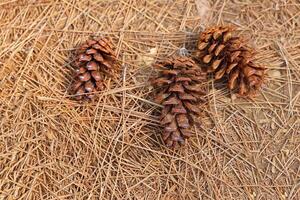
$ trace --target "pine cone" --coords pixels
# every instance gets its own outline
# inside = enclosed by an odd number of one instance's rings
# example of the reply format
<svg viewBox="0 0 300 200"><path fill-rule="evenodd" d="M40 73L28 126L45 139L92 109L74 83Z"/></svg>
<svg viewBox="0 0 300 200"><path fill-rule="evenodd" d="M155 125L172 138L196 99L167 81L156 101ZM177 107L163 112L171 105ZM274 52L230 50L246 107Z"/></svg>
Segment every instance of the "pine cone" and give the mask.
<svg viewBox="0 0 300 200"><path fill-rule="evenodd" d="M261 86L263 82L265 68L257 65L253 62L256 51L246 45L244 40L240 37L233 37L234 28L229 26L221 26L219 27L213 27L201 33L199 39L195 58L199 61L201 66L204 66L209 73L214 73L216 80L224 77L228 77L228 88L231 90L238 89L241 96L246 96L254 94Z"/></svg>
<svg viewBox="0 0 300 200"><path fill-rule="evenodd" d="M88 40L80 46L76 53L76 59L72 64L75 69L75 79L71 87L71 93L74 94L77 100L90 99L94 96L94 92L102 90L104 87L103 80L105 75L113 75L115 72L116 64L116 57L111 40L108 38L100 38L96 39L92 39Z"/></svg>
<svg viewBox="0 0 300 200"><path fill-rule="evenodd" d="M151 83L157 90L155 99L157 103L162 104L163 108L161 114L161 125L164 126L162 137L166 145L170 147L174 147L178 144L184 144L184 140L192 135L190 128L192 126L200 112L199 104L204 101L203 96L205 93L203 82L207 77L191 58L184 57L175 57L164 60L166 61L157 62L154 66L160 69L158 77Z"/></svg>

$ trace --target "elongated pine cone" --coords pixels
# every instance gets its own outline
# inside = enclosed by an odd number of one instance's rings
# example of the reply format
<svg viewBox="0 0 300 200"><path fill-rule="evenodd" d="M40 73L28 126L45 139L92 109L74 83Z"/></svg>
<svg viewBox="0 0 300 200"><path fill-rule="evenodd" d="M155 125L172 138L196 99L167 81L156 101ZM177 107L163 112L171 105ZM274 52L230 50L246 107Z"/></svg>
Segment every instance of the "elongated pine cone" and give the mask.
<svg viewBox="0 0 300 200"><path fill-rule="evenodd" d="M246 45L243 38L233 36L235 28L228 26L211 27L200 34L200 35L195 56L196 60L199 61L201 66L204 66L208 73L213 73L216 80L226 76L228 80L228 88L231 90L238 89L240 96L245 96L254 95L256 91L260 88L263 82L265 68L257 65L253 62L256 52L251 48Z"/></svg>
<svg viewBox="0 0 300 200"><path fill-rule="evenodd" d="M79 48L76 53L76 59L72 64L75 69L75 79L72 84L71 89L71 93L75 95L76 100L90 99L94 96L94 92L102 90L104 87L103 80L105 75L112 75L115 73L116 63L116 56L113 45L110 39L102 37L102 38L88 40L83 44Z"/></svg>
<svg viewBox="0 0 300 200"><path fill-rule="evenodd" d="M196 64L192 59L185 57L173 57L160 62L158 62L153 66L159 69L159 76L151 82L157 92L155 94L155 101L163 106L161 113L161 124L164 128L162 137L166 145L170 147L174 147L178 144L184 144L185 139L190 137L192 133L190 129L193 124L200 113L200 103L204 102L205 89L204 84L204 80L206 80L206 75Z"/></svg>

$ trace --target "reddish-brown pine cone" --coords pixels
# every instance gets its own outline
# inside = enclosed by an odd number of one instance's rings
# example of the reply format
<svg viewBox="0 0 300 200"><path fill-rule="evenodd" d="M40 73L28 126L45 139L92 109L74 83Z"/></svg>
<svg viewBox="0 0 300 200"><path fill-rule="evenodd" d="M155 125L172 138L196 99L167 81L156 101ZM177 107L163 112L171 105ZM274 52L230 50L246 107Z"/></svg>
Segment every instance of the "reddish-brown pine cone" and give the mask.
<svg viewBox="0 0 300 200"><path fill-rule="evenodd" d="M208 73L212 73L215 75L215 79L220 79L223 77L227 77L228 81L228 88L231 90L237 89L240 96L246 96L253 95L261 86L263 82L265 68L254 63L254 57L256 52L245 44L243 38L234 36L234 28L230 26L217 26L208 29L201 33L198 41L197 50L195 54L195 57L199 64L205 68Z"/></svg>
<svg viewBox="0 0 300 200"><path fill-rule="evenodd" d="M163 105L161 113L161 124L164 128L162 135L162 137L166 145L170 147L174 147L178 144L184 144L185 139L190 137L192 134L191 127L201 112L200 106L204 101L204 95L206 94L204 81L206 80L206 75L196 64L192 59L185 57L173 57L157 63L153 66L159 69L159 75L152 82L152 84L156 90L155 97L156 102Z"/></svg>
<svg viewBox="0 0 300 200"><path fill-rule="evenodd" d="M116 55L114 51L114 47L110 39L111 38L101 38L88 40L83 44L79 48L76 53L76 59L72 64L75 69L75 78L71 86L71 93L75 95L75 99L78 100L91 99L96 91L100 91L104 88L103 79L105 75L112 75L115 73L116 65Z"/></svg>

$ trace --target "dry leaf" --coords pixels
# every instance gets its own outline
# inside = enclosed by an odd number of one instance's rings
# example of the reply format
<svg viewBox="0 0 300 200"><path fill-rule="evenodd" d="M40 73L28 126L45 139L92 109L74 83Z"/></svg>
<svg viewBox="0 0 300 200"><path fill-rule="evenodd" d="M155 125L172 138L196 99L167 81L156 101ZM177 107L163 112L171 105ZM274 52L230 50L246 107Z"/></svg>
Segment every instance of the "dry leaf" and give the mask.
<svg viewBox="0 0 300 200"><path fill-rule="evenodd" d="M198 12L199 17L201 18L200 20L203 25L204 25L208 24L210 20L212 15L211 14L211 6L209 1L205 0L195 0L195 2Z"/></svg>
<svg viewBox="0 0 300 200"><path fill-rule="evenodd" d="M0 80L4 79L7 75L8 77L9 72L10 74L15 64L12 59L8 59L3 62L0 62Z"/></svg>
<svg viewBox="0 0 300 200"><path fill-rule="evenodd" d="M272 160L272 163L271 172L274 173L276 172L276 167L275 169L276 162L274 157Z"/></svg>
<svg viewBox="0 0 300 200"><path fill-rule="evenodd" d="M274 129L272 130L276 129L275 118L273 118L271 124L271 129Z"/></svg>
<svg viewBox="0 0 300 200"><path fill-rule="evenodd" d="M272 78L277 78L281 77L281 74L279 70L270 70L268 73L268 75Z"/></svg>
<svg viewBox="0 0 300 200"><path fill-rule="evenodd" d="M269 123L271 121L268 119L262 119L258 121L260 122L259 123L263 124L264 123Z"/></svg>
<svg viewBox="0 0 300 200"><path fill-rule="evenodd" d="M49 127L49 128L44 130L45 135L47 140L51 140L55 139L55 136L52 129Z"/></svg>
<svg viewBox="0 0 300 200"><path fill-rule="evenodd" d="M232 102L233 101L237 99L237 95L236 94L232 94L231 97Z"/></svg>
<svg viewBox="0 0 300 200"><path fill-rule="evenodd" d="M152 65L154 61L155 57L157 53L157 48L151 48L147 54L143 55L138 58L140 64L148 66Z"/></svg>

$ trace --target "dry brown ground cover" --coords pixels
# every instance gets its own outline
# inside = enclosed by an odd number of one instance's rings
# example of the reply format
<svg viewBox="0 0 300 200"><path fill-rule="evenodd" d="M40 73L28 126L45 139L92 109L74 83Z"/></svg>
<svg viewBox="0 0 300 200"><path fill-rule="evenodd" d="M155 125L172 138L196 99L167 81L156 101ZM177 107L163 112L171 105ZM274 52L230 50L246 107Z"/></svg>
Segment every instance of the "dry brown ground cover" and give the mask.
<svg viewBox="0 0 300 200"><path fill-rule="evenodd" d="M0 199L173 199L300 199L300 54L300 0L215 0L206 2L201 0L50 0L0 0ZM167 149L161 143L157 113L158 107L151 99L148 80L153 70L150 63L154 60L177 52L181 46L193 50L197 35L206 24L222 24L231 23L236 25L241 34L248 36L259 51L258 62L267 67L269 76L256 101L236 98L220 83L209 81L209 106L201 128L195 128L195 135L183 148L176 150ZM70 99L67 92L71 79L72 68L69 63L73 48L92 35L111 35L117 46L118 58L122 63L122 73L115 79L107 79L107 89L99 94L94 102L81 104Z"/></svg>

